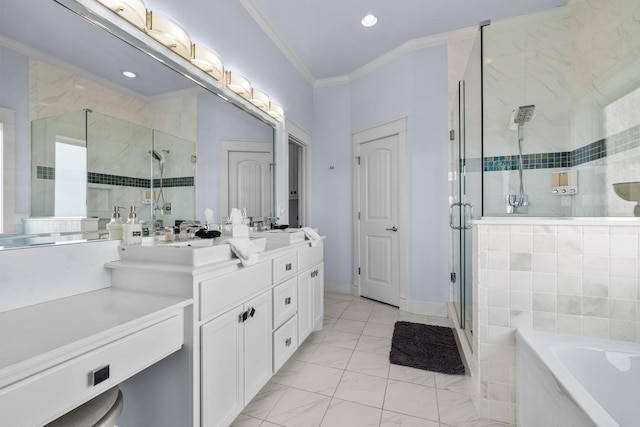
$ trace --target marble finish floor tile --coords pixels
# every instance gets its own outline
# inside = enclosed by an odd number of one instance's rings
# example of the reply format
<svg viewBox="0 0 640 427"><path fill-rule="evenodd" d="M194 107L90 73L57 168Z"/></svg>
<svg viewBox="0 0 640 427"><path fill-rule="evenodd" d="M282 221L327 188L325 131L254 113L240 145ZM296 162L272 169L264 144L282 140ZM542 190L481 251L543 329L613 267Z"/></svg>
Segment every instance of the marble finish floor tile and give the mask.
<svg viewBox="0 0 640 427"><path fill-rule="evenodd" d="M439 417L437 397L435 388L392 380L388 380L384 404L384 409L386 410L405 414L434 421L438 421Z"/></svg>
<svg viewBox="0 0 640 427"><path fill-rule="evenodd" d="M322 420L332 398L318 394L292 388L289 388L267 417L267 421L286 427L315 427L320 426Z"/></svg>
<svg viewBox="0 0 640 427"><path fill-rule="evenodd" d="M378 427L380 422L381 410L367 406L334 398L331 403L323 420L321 426L324 427Z"/></svg>
<svg viewBox="0 0 640 427"><path fill-rule="evenodd" d="M412 314L400 311L396 308L370 300L343 294L325 293L325 314L323 330L314 332L246 407L231 427L478 427L507 427L502 423L478 418L471 395L472 384L468 376L448 375L390 364L389 355L395 321L402 320L444 326L453 326L450 319Z"/></svg>
<svg viewBox="0 0 640 427"><path fill-rule="evenodd" d="M382 408L383 403L386 390L387 379L353 372L346 371L344 374L336 391L334 397L345 400L377 408Z"/></svg>

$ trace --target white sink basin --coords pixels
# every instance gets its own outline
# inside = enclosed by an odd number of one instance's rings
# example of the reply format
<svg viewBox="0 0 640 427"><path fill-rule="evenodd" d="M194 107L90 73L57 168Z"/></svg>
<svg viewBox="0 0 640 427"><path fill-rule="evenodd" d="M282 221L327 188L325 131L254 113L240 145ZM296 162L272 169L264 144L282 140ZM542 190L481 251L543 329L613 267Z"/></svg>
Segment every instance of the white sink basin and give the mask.
<svg viewBox="0 0 640 427"><path fill-rule="evenodd" d="M153 245L142 245L120 246L119 251L121 260L146 263L157 263L190 266L196 267L212 263L230 260L235 257L229 245L223 243L226 238L216 238L214 239L197 239L180 242L160 243ZM264 238L253 238L251 239L260 252L264 251L267 240Z"/></svg>
<svg viewBox="0 0 640 427"><path fill-rule="evenodd" d="M269 241L275 243L280 243L287 244L301 242L305 240L305 236L304 232L295 228L290 229L278 230L270 230L259 232L252 233L251 235L257 237L261 237L265 238Z"/></svg>

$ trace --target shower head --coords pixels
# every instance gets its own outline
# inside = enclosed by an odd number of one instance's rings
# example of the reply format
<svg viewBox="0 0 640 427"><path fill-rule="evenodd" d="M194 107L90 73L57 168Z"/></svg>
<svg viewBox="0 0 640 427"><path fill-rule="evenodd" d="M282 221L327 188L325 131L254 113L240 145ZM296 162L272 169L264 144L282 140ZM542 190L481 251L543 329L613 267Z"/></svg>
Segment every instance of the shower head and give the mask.
<svg viewBox="0 0 640 427"><path fill-rule="evenodd" d="M160 169L162 169L164 165L165 161L165 155L163 151L166 153L168 151L162 150L157 150L153 149L155 150L151 150L148 152L152 155L153 159L158 160L159 162Z"/></svg>
<svg viewBox="0 0 640 427"><path fill-rule="evenodd" d="M528 105L526 106L520 106L515 112L514 123L521 125L532 120L534 113L535 109L535 105Z"/></svg>

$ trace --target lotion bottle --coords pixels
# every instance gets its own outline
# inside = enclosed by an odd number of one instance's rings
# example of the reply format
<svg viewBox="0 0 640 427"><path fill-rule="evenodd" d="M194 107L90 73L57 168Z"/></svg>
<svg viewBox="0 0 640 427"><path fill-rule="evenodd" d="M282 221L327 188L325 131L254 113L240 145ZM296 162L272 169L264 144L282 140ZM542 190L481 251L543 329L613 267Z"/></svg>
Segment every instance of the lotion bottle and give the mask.
<svg viewBox="0 0 640 427"><path fill-rule="evenodd" d="M109 239L123 239L123 223L121 219L121 216L119 212L119 206L114 206L112 215L111 220L106 226L109 234Z"/></svg>
<svg viewBox="0 0 640 427"><path fill-rule="evenodd" d="M137 215L135 211L135 206L129 206L128 221L123 226L123 244L126 245L140 244L142 241L142 225L137 220Z"/></svg>

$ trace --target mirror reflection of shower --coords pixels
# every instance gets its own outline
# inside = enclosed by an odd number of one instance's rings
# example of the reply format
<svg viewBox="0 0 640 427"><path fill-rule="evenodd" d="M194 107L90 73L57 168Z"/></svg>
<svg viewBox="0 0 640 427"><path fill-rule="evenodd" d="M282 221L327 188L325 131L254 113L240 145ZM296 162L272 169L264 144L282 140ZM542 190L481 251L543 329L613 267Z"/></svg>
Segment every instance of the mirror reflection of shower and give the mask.
<svg viewBox="0 0 640 427"><path fill-rule="evenodd" d="M159 169L160 174L159 185L159 190L154 200L155 204L152 211L152 217L153 221L157 224L158 220L158 213L159 211L159 216L163 216L165 203L163 191L164 187L164 168L167 156L171 152L168 150L158 150L154 149L149 151L153 159L157 161Z"/></svg>
<svg viewBox="0 0 640 427"><path fill-rule="evenodd" d="M510 123L510 129L514 129L517 125L518 135L518 147L519 151L518 162L519 184L519 190L518 194L510 194L506 196L507 213L527 213L529 204L528 200L528 196L525 192L523 180L523 156L524 134L524 124L532 120L534 116L535 109L535 105L520 106L512 112Z"/></svg>

